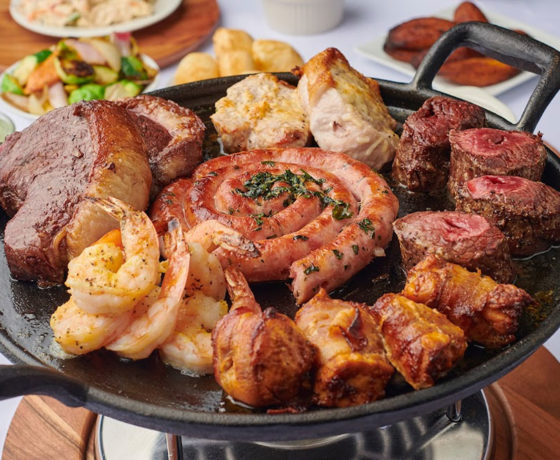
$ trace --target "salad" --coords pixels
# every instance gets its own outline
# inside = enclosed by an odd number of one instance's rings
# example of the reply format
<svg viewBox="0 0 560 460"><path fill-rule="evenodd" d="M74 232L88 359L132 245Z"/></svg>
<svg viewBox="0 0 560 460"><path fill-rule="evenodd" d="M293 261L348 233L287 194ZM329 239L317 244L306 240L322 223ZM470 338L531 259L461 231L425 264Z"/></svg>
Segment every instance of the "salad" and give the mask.
<svg viewBox="0 0 560 460"><path fill-rule="evenodd" d="M50 48L25 57L14 66L12 70L5 72L0 83L1 96L5 101L19 109L35 115L41 115L55 108L62 107L83 100L101 99L114 100L139 95L155 78L159 69L148 66L139 51L137 43L128 32L107 37L81 38L64 38Z"/></svg>

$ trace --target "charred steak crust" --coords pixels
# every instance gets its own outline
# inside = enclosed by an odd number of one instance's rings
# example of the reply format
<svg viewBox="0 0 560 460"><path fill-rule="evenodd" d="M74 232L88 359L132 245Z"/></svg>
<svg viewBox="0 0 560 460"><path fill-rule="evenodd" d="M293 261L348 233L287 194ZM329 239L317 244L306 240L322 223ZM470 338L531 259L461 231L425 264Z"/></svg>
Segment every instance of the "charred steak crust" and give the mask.
<svg viewBox="0 0 560 460"><path fill-rule="evenodd" d="M152 171L153 181L151 194L153 198L161 188L179 177L188 176L202 160L202 148L205 132L205 126L201 119L190 109L183 107L172 101L149 95L143 95L128 99L117 102L128 111L139 128L143 139L146 145L150 167Z"/></svg>
<svg viewBox="0 0 560 460"><path fill-rule="evenodd" d="M486 175L508 175L524 177L531 180L539 181L542 175L546 160L546 151L542 141L541 134L535 135L526 132L516 131L507 131L489 128L479 128L460 131L452 130L449 135L451 147L450 172L448 187L451 195L455 196L459 185L475 177Z"/></svg>
<svg viewBox="0 0 560 460"><path fill-rule="evenodd" d="M548 185L517 176L496 176L488 175L472 179L459 187L456 199L456 207L458 211L470 212L482 215L500 229L504 234L508 242L511 255L519 256L527 256L547 249L551 244L560 242L560 193Z"/></svg>
<svg viewBox="0 0 560 460"><path fill-rule="evenodd" d="M499 282L503 283L512 282L515 276L512 263L506 239L501 231L481 216L453 211L423 211L410 214L395 221L393 227L399 241L404 269L408 270L428 255L433 254L446 260L463 266L472 270L478 270Z"/></svg>
<svg viewBox="0 0 560 460"><path fill-rule="evenodd" d="M21 132L11 136L3 147L0 156L0 204L13 217L6 226L4 234L5 253L12 276L22 280L37 280L42 284L62 282L69 257L78 253L86 246L116 225L114 220L85 200L84 196L115 196L140 209L147 207L151 177L144 145L137 127L126 110L109 101L91 101L53 110Z"/></svg>
<svg viewBox="0 0 560 460"><path fill-rule="evenodd" d="M450 129L461 130L485 126L485 114L483 109L471 103L446 97L437 96L426 100L419 110L408 117L404 124L402 133L393 164L392 173L395 179L412 191L427 191L441 189L445 187L448 177L450 150L450 145L448 136Z"/></svg>

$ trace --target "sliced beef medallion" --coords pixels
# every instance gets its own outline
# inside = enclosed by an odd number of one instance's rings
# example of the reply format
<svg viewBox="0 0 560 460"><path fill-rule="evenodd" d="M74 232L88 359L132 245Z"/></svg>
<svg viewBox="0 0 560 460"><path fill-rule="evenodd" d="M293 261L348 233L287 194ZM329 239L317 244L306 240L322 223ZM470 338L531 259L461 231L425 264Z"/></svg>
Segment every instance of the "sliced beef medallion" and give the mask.
<svg viewBox="0 0 560 460"><path fill-rule="evenodd" d="M510 254L518 256L527 256L547 249L551 244L560 242L560 192L545 184L516 176L498 176L488 175L472 179L459 187L456 199L457 210L479 214L485 217L503 232L509 244Z"/></svg>
<svg viewBox="0 0 560 460"><path fill-rule="evenodd" d="M177 178L189 175L202 160L202 147L205 131L204 123L194 112L171 101L158 97L146 95L141 95L133 98L124 99L116 102L127 110L138 127L146 146L153 177L151 197L155 196L163 186L167 185Z"/></svg>
<svg viewBox="0 0 560 460"><path fill-rule="evenodd" d="M487 275L500 282L511 282L514 278L514 271L507 243L503 233L482 216L453 211L424 211L409 214L397 220L392 225L399 240L404 268L408 270L429 254L434 254L446 260L463 266L472 270L478 269Z"/></svg>
<svg viewBox="0 0 560 460"><path fill-rule="evenodd" d="M450 173L448 187L451 195L455 196L459 185L475 177L486 175L509 175L518 176L537 181L541 178L546 160L546 151L542 141L541 136L519 131L509 131L487 128L481 128L461 131L451 131L449 137L451 148Z"/></svg>
<svg viewBox="0 0 560 460"><path fill-rule="evenodd" d="M392 174L397 181L413 191L430 191L444 188L447 183L449 166L450 150L448 135L451 129L462 130L470 128L482 127L485 123L485 114L483 109L471 103L446 97L436 96L425 101L420 109L408 117L404 124L402 133L393 164Z"/></svg>
<svg viewBox="0 0 560 460"><path fill-rule="evenodd" d="M0 149L0 204L11 218L5 228L4 239L6 258L13 277L23 280L37 280L42 284L62 282L69 258L79 254L83 248L117 225L116 221L89 200L84 200L85 196L101 197L114 196L139 209L145 209L148 203L151 178L145 146L138 128L127 111L116 104L108 101L89 101L54 110L41 117L26 129L9 136Z"/></svg>

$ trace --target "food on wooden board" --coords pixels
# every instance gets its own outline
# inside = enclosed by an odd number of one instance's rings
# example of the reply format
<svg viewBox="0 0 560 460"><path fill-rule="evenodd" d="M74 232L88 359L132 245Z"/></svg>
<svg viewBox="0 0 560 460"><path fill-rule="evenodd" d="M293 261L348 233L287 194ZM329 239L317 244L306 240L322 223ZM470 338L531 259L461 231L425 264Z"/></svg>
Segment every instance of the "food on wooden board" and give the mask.
<svg viewBox="0 0 560 460"><path fill-rule="evenodd" d="M499 284L490 277L481 275L480 272L471 272L457 264L449 262L430 254L409 271L402 294L412 300L436 309L445 315L453 323L461 328L469 340L490 348L502 347L515 340L515 333L519 325L522 311L535 301L527 292L511 284Z"/></svg>
<svg viewBox="0 0 560 460"><path fill-rule="evenodd" d="M403 265L407 271L429 254L434 254L444 259L464 266L473 270L480 270L484 273L501 282L512 282L515 276L507 242L502 232L482 216L454 211L419 211L407 215L395 221L392 226L399 240Z"/></svg>
<svg viewBox="0 0 560 460"><path fill-rule="evenodd" d="M375 169L379 169L393 158L399 139L395 132L396 122L391 116L381 97L378 83L374 79L367 78L350 66L343 54L335 48L328 48L307 61L296 73L300 78L298 89L301 103L309 118L310 129L316 142L322 149L345 153Z"/></svg>
<svg viewBox="0 0 560 460"><path fill-rule="evenodd" d="M308 144L310 140L309 121L299 101L298 94L296 88L273 75L268 73L260 73L246 78L228 88L226 96L218 100L215 105L215 113L210 117L221 139L225 152L232 153L258 148L270 148L303 147Z"/></svg>
<svg viewBox="0 0 560 460"><path fill-rule="evenodd" d="M465 183L458 190L456 198L456 206L459 211L474 213L484 216L487 220L497 226L504 234L508 243L511 254L515 256L528 256L548 249L550 245L560 242L560 193L551 187L543 183L516 176L498 176L488 175L472 179Z"/></svg>
<svg viewBox="0 0 560 460"><path fill-rule="evenodd" d="M461 130L470 128L483 127L485 123L485 113L483 109L471 103L441 96L436 96L426 100L419 109L406 119L392 166L392 174L395 179L412 191L436 191L445 187L448 182L450 154L450 145L448 136L451 129Z"/></svg>

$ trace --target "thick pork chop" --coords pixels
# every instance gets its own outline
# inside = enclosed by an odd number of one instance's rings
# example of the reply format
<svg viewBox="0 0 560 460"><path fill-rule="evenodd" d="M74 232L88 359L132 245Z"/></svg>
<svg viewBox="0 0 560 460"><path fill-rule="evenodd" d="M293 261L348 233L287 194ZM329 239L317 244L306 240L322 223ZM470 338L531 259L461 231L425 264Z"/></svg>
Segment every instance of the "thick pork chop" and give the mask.
<svg viewBox="0 0 560 460"><path fill-rule="evenodd" d="M83 248L116 226L116 221L83 197L116 197L139 209L145 209L148 203L151 178L146 149L138 128L127 111L116 104L106 101L91 101L57 109L41 117L26 129L9 137L0 149L0 204L12 218L6 226L4 236L6 257L13 277L23 280L36 280L43 284L62 282L68 260L81 252Z"/></svg>

